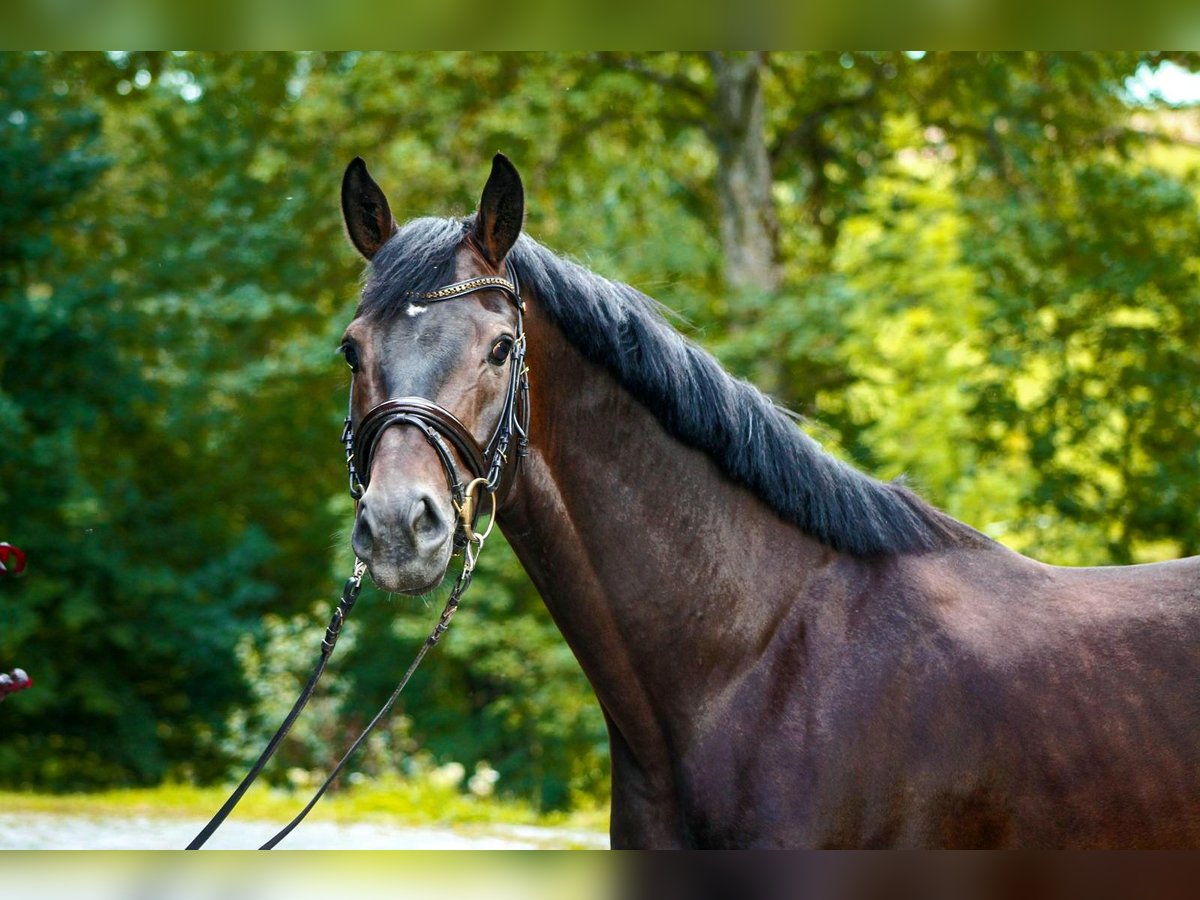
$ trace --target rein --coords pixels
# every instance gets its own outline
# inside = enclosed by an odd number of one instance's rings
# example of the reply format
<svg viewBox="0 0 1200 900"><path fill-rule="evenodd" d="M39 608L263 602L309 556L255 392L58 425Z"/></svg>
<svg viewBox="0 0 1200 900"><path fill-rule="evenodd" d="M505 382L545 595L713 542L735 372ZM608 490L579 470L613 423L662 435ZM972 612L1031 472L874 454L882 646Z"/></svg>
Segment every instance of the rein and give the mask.
<svg viewBox="0 0 1200 900"><path fill-rule="evenodd" d="M389 698L352 744L305 807L260 849L273 849L307 816L373 729L387 715L427 652L439 642L472 580L477 558L495 522L497 494L506 495L528 446L529 395L528 372L525 362L524 304L514 275L512 280L491 276L468 279L434 291L414 296L415 302L430 303L460 298L484 290L499 290L510 298L517 312L517 332L509 358L510 376L499 419L485 447L481 448L469 431L450 411L420 396L385 400L368 411L356 432L349 412L340 439L345 450L350 492L357 505L369 483L372 457L384 430L402 424L420 429L435 451L445 471L458 521L454 538L455 553L461 552L464 561L439 619ZM295 703L248 773L225 803L185 849L200 849L222 824L269 761L311 697L333 651L342 628L361 591L366 564L357 559L322 639L318 661ZM479 491L486 493L491 501L487 529L481 533L474 530L481 511ZM447 443L455 449L471 476L464 482ZM508 463L515 444L514 462Z"/></svg>

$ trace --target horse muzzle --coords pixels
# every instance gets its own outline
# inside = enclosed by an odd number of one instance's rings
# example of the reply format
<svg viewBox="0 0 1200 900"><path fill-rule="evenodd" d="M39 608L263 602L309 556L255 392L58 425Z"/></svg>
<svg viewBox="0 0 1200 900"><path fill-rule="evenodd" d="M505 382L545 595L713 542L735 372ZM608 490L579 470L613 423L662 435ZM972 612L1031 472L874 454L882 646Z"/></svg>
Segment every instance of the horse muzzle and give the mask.
<svg viewBox="0 0 1200 900"><path fill-rule="evenodd" d="M360 501L352 535L352 546L357 556L367 564L372 580L384 590L414 595L425 593L434 588L444 577L454 548L455 514L448 498L413 482L390 485L382 479L370 484Z"/></svg>

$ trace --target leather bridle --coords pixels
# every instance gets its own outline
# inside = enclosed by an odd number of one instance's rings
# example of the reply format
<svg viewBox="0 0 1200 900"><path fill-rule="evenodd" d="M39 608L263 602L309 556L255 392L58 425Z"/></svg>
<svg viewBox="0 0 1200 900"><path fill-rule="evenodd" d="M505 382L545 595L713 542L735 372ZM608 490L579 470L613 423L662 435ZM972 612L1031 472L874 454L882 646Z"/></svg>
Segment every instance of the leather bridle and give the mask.
<svg viewBox="0 0 1200 900"><path fill-rule="evenodd" d="M502 498L511 486L528 445L529 387L525 358L524 307L514 275L512 280L497 276L486 276L464 280L431 292L413 295L413 302L427 304L461 298L484 290L496 290L508 295L517 313L516 335L508 358L509 380L498 420L485 446L481 447L461 421L444 407L422 397L410 396L386 400L369 409L356 430L352 423L352 410L346 417L342 436L352 498L359 501L368 484L375 450L385 430L399 424L418 428L434 449L446 473L454 507L459 517L455 537L457 550L475 541L474 525L482 508L476 493L480 488L491 496L493 514L498 496ZM454 448L471 477L464 481L446 443ZM515 440L515 455L509 461Z"/></svg>
<svg viewBox="0 0 1200 900"><path fill-rule="evenodd" d="M357 506L368 485L373 455L385 430L398 424L419 428L434 449L446 473L457 518L454 541L456 552L461 550L464 561L441 615L391 696L334 767L310 801L293 820L259 849L272 849L304 819L376 725L387 715L426 653L440 640L472 579L477 557L494 523L498 499L509 491L528 446L529 384L525 359L524 306L514 273L511 280L494 275L467 279L431 292L412 295L412 302L431 303L460 298L485 290L497 290L507 295L516 308L517 319L516 335L506 364L510 366L509 379L499 418L486 445L482 448L460 420L445 408L425 398L409 396L383 401L369 410L355 430L350 409L340 438L346 453L350 492ZM279 746L313 693L331 655L342 628L360 592L366 564L356 559L352 575L347 579L322 641L318 662L296 702L245 778L186 849L200 849L228 816ZM483 491L492 499L487 530L481 534L474 529L480 512L478 492ZM450 447L457 453L470 476L464 483Z"/></svg>

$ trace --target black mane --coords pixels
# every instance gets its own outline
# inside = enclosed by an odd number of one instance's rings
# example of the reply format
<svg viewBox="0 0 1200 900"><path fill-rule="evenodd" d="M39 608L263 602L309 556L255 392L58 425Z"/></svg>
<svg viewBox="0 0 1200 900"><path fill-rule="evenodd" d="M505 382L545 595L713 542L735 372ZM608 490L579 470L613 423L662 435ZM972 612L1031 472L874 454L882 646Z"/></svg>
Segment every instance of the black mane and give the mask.
<svg viewBox="0 0 1200 900"><path fill-rule="evenodd" d="M727 374L711 356L674 330L663 318L658 303L630 286L605 279L557 255L523 234L508 257L523 289L536 295L539 305L583 356L608 370L676 439L707 454L728 477L750 489L780 516L832 548L863 556L918 551L985 539L979 533L935 509L900 484L880 482L829 455L781 409L752 385ZM376 254L358 312L370 316L391 316L404 307L411 293L437 289L453 280L455 252L471 220L426 218L410 221Z"/></svg>

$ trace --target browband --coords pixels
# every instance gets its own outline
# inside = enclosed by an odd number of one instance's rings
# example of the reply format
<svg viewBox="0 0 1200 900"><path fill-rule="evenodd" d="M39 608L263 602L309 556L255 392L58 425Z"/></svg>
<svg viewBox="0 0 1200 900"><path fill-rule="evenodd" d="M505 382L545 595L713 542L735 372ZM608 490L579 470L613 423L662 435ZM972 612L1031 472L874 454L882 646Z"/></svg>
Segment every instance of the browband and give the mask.
<svg viewBox="0 0 1200 900"><path fill-rule="evenodd" d="M519 294L518 288L515 282L499 276L482 276L455 283L433 291L418 294L414 293L409 296L419 301L434 302L459 297L478 290L489 288L498 289L508 293L520 310L524 312L524 303Z"/></svg>

